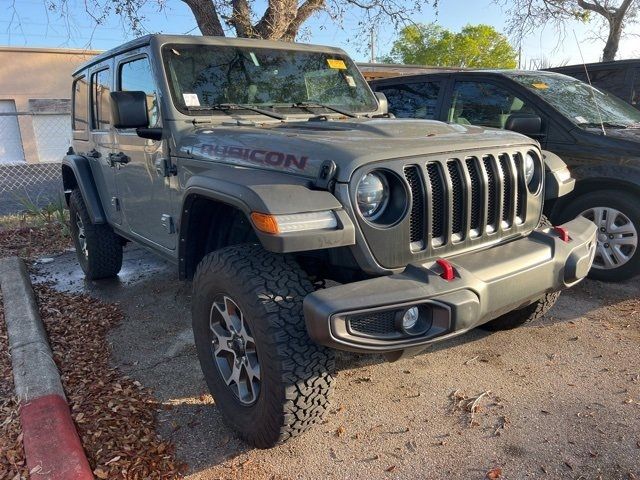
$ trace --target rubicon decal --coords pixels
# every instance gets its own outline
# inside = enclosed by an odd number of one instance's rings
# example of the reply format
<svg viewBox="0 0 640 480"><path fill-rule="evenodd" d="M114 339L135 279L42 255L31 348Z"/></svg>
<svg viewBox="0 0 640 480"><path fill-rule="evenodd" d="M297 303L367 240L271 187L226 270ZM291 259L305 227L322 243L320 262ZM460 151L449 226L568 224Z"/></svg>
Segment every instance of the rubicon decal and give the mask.
<svg viewBox="0 0 640 480"><path fill-rule="evenodd" d="M209 144L201 144L183 149L194 155L199 155L218 160L224 160L228 161L239 160L256 164L266 165L291 170L304 171L307 165L308 160L308 156L298 156L290 153L261 149L256 149L233 146Z"/></svg>

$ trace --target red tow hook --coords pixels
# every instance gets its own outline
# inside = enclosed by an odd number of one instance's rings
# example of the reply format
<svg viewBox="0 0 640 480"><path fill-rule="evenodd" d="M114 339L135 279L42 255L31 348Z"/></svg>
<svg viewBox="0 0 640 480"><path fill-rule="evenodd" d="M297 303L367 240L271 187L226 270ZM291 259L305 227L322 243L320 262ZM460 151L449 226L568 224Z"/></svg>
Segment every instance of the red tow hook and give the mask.
<svg viewBox="0 0 640 480"><path fill-rule="evenodd" d="M568 243L571 239L568 231L565 227L559 226L554 226L554 231L558 234L560 238L563 242Z"/></svg>
<svg viewBox="0 0 640 480"><path fill-rule="evenodd" d="M441 279L442 278L446 281L450 281L454 280L455 276L454 268L451 263L444 259L437 259L436 262L444 271L440 274Z"/></svg>

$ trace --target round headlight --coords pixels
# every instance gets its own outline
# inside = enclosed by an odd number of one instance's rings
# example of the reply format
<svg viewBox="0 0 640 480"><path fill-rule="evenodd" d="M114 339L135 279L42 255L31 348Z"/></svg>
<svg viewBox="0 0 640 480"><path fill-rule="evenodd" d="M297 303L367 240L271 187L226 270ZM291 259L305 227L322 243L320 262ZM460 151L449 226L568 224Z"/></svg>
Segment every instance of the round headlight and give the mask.
<svg viewBox="0 0 640 480"><path fill-rule="evenodd" d="M374 220L382 214L388 202L389 196L389 189L387 181L383 174L373 172L364 176L360 181L357 188L357 202L360 213L369 220Z"/></svg>
<svg viewBox="0 0 640 480"><path fill-rule="evenodd" d="M531 153L527 153L524 158L524 175L526 184L529 185L532 181L534 177L535 171L535 160Z"/></svg>

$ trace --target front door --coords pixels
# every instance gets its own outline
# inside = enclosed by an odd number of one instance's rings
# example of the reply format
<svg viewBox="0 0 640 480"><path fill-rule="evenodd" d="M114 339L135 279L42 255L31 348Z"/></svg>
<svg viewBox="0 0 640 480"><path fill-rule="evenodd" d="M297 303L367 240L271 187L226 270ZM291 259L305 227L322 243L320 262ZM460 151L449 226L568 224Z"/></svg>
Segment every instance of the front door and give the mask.
<svg viewBox="0 0 640 480"><path fill-rule="evenodd" d="M139 137L133 129L116 129L116 156L120 159L124 158L125 162L115 161L115 170L122 208L127 228L135 235L168 249L175 249L176 243L175 222L172 201L171 177L167 177L163 168L163 159L168 158L166 141L156 141ZM144 91L147 95L149 127L161 127L161 119L158 105L156 84L148 57L144 54L137 54L117 58L117 89L123 91Z"/></svg>
<svg viewBox="0 0 640 480"><path fill-rule="evenodd" d="M114 149L114 134L111 125L111 117L110 94L113 83L111 64L111 59L97 65L91 70L90 77L90 137L87 147L89 151L84 153L89 160L105 212L110 222L120 224L122 219L115 178L114 170L111 165L110 158Z"/></svg>

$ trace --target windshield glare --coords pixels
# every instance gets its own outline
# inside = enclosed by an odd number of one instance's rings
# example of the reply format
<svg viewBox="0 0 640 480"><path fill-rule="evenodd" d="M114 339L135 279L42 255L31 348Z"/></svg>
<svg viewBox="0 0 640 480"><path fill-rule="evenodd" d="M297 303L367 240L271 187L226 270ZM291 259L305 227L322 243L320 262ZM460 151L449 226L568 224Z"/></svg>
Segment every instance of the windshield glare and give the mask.
<svg viewBox="0 0 640 480"><path fill-rule="evenodd" d="M601 120L606 126L621 127L638 126L640 122L640 111L634 108L615 96L596 89L581 81L562 75L511 74L510 77L541 97L555 108L562 114L581 127L588 128L599 125Z"/></svg>
<svg viewBox="0 0 640 480"><path fill-rule="evenodd" d="M377 110L377 102L353 62L347 56L330 53L307 51L210 45L168 45L163 48L163 56L174 104L182 113L197 114L211 114L206 108L224 104L246 104L261 107L290 108L297 103L320 103L354 112L369 112Z"/></svg>

